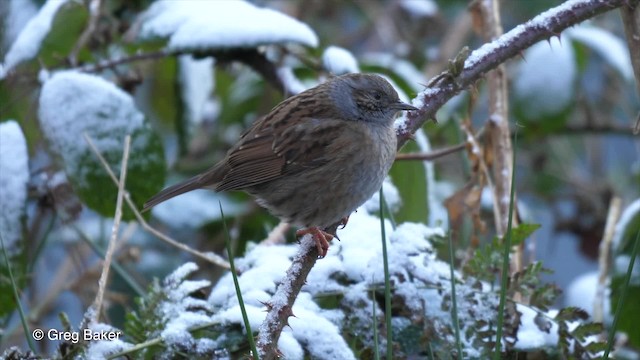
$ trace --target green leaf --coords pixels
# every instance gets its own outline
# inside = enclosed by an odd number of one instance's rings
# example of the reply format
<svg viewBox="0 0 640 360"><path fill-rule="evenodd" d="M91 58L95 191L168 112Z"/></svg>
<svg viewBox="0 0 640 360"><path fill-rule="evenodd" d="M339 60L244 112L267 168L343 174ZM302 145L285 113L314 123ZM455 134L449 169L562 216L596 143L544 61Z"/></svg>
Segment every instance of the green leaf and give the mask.
<svg viewBox="0 0 640 360"><path fill-rule="evenodd" d="M538 224L527 224L523 223L512 229L511 238L511 245L514 246L522 244L526 238L527 238L534 232L542 226Z"/></svg>
<svg viewBox="0 0 640 360"><path fill-rule="evenodd" d="M493 282L502 267L503 258L501 253L503 249L502 241L495 237L490 243L484 245L477 249L475 255L467 263L464 269L465 273L484 281ZM541 226L537 224L521 224L517 227L512 229L512 233L511 244L515 246L520 244L537 229ZM548 272L548 270L542 268L540 264L529 264L529 271L535 271L534 277L540 272Z"/></svg>
<svg viewBox="0 0 640 360"><path fill-rule="evenodd" d="M429 210L427 200L427 183L424 164L420 161L396 161L390 171L390 175L399 191L402 201L402 205L396 216L397 223L408 222L419 222L423 223L428 221ZM403 147L403 152L419 152L420 150L415 143L410 142Z"/></svg>
<svg viewBox="0 0 640 360"><path fill-rule="evenodd" d="M76 44L78 39L87 25L88 17L87 9L82 2L70 1L59 8L51 25L51 29L45 38L43 39L39 53L37 57L47 68L51 68L60 65L62 59L69 55L69 54ZM88 53L85 53L84 59L82 56L79 60L88 60Z"/></svg>
<svg viewBox="0 0 640 360"><path fill-rule="evenodd" d="M132 98L114 85L99 77L70 71L56 74L44 84L40 98L39 118L42 130L51 147L52 152L58 157L66 174L79 197L89 207L104 216L112 217L115 211L117 188L83 137L84 132L92 139L114 173L119 174L124 139L127 134L131 135L132 142L127 172L126 187L135 203L139 206L163 186L166 172L163 149L160 140L152 130L143 114L136 109ZM123 219L133 219L133 213L125 206L123 210Z"/></svg>
<svg viewBox="0 0 640 360"><path fill-rule="evenodd" d="M629 285L626 298L623 304L620 315L618 319L617 330L625 332L627 334L630 345L637 347L640 347L640 326L637 325L640 320L640 284L636 282L635 285L632 281ZM624 281L624 276L615 276L611 282L611 307L612 311L616 309L620 300L622 288Z"/></svg>
<svg viewBox="0 0 640 360"><path fill-rule="evenodd" d="M567 307L560 310L554 319L559 322L575 321L580 320L585 320L589 318L589 314L584 310L580 308L576 307Z"/></svg>
<svg viewBox="0 0 640 360"><path fill-rule="evenodd" d="M572 333L573 336L580 341L583 342L587 336L597 335L602 333L603 327L601 323L586 323L580 325L573 330Z"/></svg>

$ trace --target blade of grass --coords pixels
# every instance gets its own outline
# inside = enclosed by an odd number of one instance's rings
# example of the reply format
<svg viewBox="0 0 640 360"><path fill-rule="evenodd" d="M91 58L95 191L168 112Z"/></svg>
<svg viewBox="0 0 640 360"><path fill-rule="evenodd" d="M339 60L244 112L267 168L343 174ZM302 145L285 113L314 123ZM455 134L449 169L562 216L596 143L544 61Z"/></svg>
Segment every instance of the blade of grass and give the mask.
<svg viewBox="0 0 640 360"><path fill-rule="evenodd" d="M512 170L510 197L508 216L508 221L504 241L503 261L501 275L501 279L500 300L498 310L498 316L496 332L496 345L494 355L494 359L498 360L501 359L501 344L504 322L504 311L506 300L506 295L508 276L509 262L511 247L511 243L512 223L515 192L515 161L516 157L518 140L518 128L516 127L514 134ZM494 199L495 201L499 201L498 199Z"/></svg>
<svg viewBox="0 0 640 360"><path fill-rule="evenodd" d="M3 255L6 263L8 274L11 282L14 298L20 317L25 336L30 349L35 353L37 353L35 345L31 336L31 332L28 325L24 311L22 307L20 297L18 293L18 287L14 278L11 264L9 260L9 257L4 244L4 240L0 232L0 244L2 248Z"/></svg>
<svg viewBox="0 0 640 360"><path fill-rule="evenodd" d="M384 205L383 210L384 208L384 213L389 219L391 223L393 229L395 230L397 226L393 213L391 212L389 208L388 203L385 198L382 198L382 205ZM381 194L382 192L382 188L381 190Z"/></svg>
<svg viewBox="0 0 640 360"><path fill-rule="evenodd" d="M379 348L379 344L377 326L376 302L376 297L375 290L374 288L372 291L372 304L373 322L372 326L373 328L374 350L374 359L376 360L380 360Z"/></svg>
<svg viewBox="0 0 640 360"><path fill-rule="evenodd" d="M387 348L386 346L387 359L393 359L392 346L392 342L393 338L391 320L391 305L390 282L388 259L386 240L386 235L384 211L384 206L385 201L383 192L381 188L379 192L380 206L379 205L380 213L380 220L382 244L382 250L384 271L385 283L385 318L387 333Z"/></svg>
<svg viewBox="0 0 640 360"><path fill-rule="evenodd" d="M249 342L252 353L252 358L258 360L258 354L254 337L246 311L235 267L233 253L232 255L230 236L226 223L222 206L219 200L219 204L225 237L225 243L228 256L230 270L232 274L236 293L240 307L245 328L247 332L247 338Z"/></svg>
<svg viewBox="0 0 640 360"><path fill-rule="evenodd" d="M620 317L621 312L624 301L627 295L627 292L638 252L640 241L640 231L638 231L635 241L627 271L625 278L620 298L616 307L616 310L612 325L610 330L606 349L603 358L608 359L613 346L614 339L618 321Z"/></svg>
<svg viewBox="0 0 640 360"><path fill-rule="evenodd" d="M456 345L458 353L457 358L462 360L462 346L461 342L459 324L457 306L457 299L455 283L454 264L455 266L454 259L453 242L452 240L451 231L449 231L449 252L450 274L452 301L451 317L455 335L456 341Z"/></svg>

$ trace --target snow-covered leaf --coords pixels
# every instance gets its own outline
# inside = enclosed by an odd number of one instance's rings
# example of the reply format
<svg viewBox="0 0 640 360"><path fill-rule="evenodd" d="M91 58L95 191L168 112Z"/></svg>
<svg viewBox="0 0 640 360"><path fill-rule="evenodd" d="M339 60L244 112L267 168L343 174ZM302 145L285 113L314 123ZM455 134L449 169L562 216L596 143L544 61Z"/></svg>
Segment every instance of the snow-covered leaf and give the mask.
<svg viewBox="0 0 640 360"><path fill-rule="evenodd" d="M588 26L580 26L566 30L566 35L572 40L583 44L597 53L610 65L618 72L622 75L625 80L630 81L633 79L633 71L630 58L629 51L624 41L611 33L599 28Z"/></svg>
<svg viewBox="0 0 640 360"><path fill-rule="evenodd" d="M359 68L358 63L354 56L347 50L343 48L334 46L330 46L323 52L322 59L323 65L327 70L335 75L342 75L342 74L359 72Z"/></svg>
<svg viewBox="0 0 640 360"><path fill-rule="evenodd" d="M56 73L44 84L40 97L39 118L42 130L54 153L61 158L63 167L75 190L86 205L105 216L114 216L117 189L96 157L91 151L83 136L85 132L91 137L116 174L119 173L125 135L130 134L132 139L126 182L126 187L137 204L141 204L163 186L165 175L164 156L159 138L152 131L143 114L137 110L132 98L113 84L99 77L71 71ZM132 213L125 207L125 219L132 219Z"/></svg>
<svg viewBox="0 0 640 360"><path fill-rule="evenodd" d="M11 120L0 124L0 205L0 230L4 243L5 248L9 250L14 249L16 244L22 237L23 225L21 220L24 215L27 196L27 184L29 179L28 155L26 142L21 129L17 122Z"/></svg>
<svg viewBox="0 0 640 360"><path fill-rule="evenodd" d="M16 306L13 296L13 286L7 275L7 266L11 266L13 274L19 288L23 286L25 278L24 273L25 264L23 243L19 241L23 238L24 228L24 219L27 196L27 184L29 179L28 155L26 142L21 129L17 123L11 120L0 124L0 234L3 245L9 255L8 262L4 260L4 255L0 251L0 294L0 318L12 312Z"/></svg>
<svg viewBox="0 0 640 360"><path fill-rule="evenodd" d="M161 0L154 3L142 16L142 23L139 38L143 40L148 40L158 38L169 38L168 47L175 50L190 50L244 48L249 48L267 44L296 43L313 47L317 46L318 39L315 33L305 24L282 13L266 8L261 8L244 1L181 1Z"/></svg>
<svg viewBox="0 0 640 360"><path fill-rule="evenodd" d="M567 109L573 101L575 92L576 70L574 51L565 36L562 41L552 37L549 42L540 42L525 51L523 60L519 65L513 79L516 107L521 107L526 110L520 111L522 117L529 120L539 120L549 117L556 116Z"/></svg>
<svg viewBox="0 0 640 360"><path fill-rule="evenodd" d="M404 10L412 16L417 18L430 17L435 17L438 13L438 5L432 0L402 0L398 3Z"/></svg>
<svg viewBox="0 0 640 360"><path fill-rule="evenodd" d="M26 24L11 46L5 57L2 66L4 75L21 63L38 57L45 64L58 63L61 57L67 54L76 41L77 37L81 32L86 23L87 15L86 9L80 2L68 0L48 0L40 9L36 15Z"/></svg>

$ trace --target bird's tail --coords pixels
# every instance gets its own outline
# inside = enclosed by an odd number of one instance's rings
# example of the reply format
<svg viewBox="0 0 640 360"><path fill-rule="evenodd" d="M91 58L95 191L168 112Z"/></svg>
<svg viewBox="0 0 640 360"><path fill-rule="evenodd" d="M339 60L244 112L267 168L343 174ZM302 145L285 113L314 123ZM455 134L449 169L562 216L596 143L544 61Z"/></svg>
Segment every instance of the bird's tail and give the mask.
<svg viewBox="0 0 640 360"><path fill-rule="evenodd" d="M196 189L202 188L205 184L202 184L202 175L198 175L189 179L179 183L171 186L161 191L145 202L142 212L147 211L160 203L182 194Z"/></svg>

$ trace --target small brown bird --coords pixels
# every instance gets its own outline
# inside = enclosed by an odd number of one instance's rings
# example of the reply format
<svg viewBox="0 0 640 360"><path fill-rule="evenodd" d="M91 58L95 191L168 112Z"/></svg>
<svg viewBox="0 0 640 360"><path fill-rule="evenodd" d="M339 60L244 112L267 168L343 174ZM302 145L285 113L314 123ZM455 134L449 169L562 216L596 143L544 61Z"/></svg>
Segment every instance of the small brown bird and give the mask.
<svg viewBox="0 0 640 360"><path fill-rule="evenodd" d="M349 215L374 194L379 189L395 158L397 143L393 122L397 111L418 109L400 101L397 93L389 83L380 76L367 74L349 74L331 78L322 84L287 99L276 106L270 113L256 121L227 153L226 157L204 173L163 190L145 203L144 211L173 197L195 189L210 188L216 191L242 190L254 196L258 203L282 220L304 228L296 232L297 237L312 233L317 246L319 256L324 257L338 225L345 225Z"/></svg>

